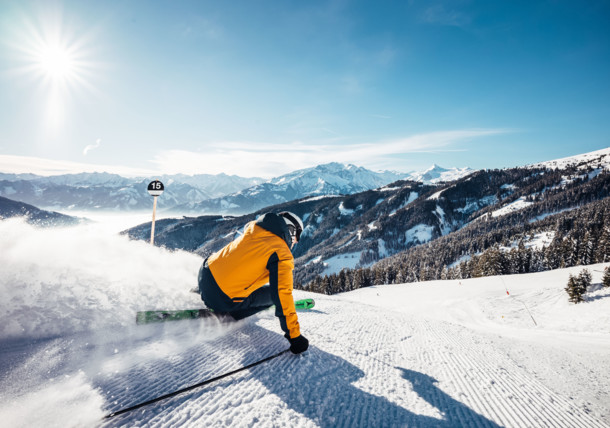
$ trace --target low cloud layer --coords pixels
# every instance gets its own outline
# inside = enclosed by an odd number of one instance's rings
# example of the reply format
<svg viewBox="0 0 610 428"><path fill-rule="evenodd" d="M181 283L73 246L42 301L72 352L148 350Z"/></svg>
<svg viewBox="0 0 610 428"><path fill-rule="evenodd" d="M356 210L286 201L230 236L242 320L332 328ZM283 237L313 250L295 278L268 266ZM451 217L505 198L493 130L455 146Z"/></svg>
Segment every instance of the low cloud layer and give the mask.
<svg viewBox="0 0 610 428"><path fill-rule="evenodd" d="M327 143L316 144L299 142L284 144L276 144L253 142L229 142L207 143L200 151L170 150L158 152L149 162L150 168L141 168L118 165L98 165L79 162L52 160L42 158L6 155L0 155L0 172L9 173L30 173L42 175L53 175L84 172L106 172L119 174L125 176L151 176L159 174L216 174L223 173L245 177L258 177L271 178L297 170L331 162L350 163L376 170L384 169L405 170L400 160L400 156L412 153L438 153L464 151L465 143L471 140L506 134L514 131L506 129L467 129L463 130L441 131L370 143L349 144ZM85 147L84 154L98 147L102 141L98 139L95 145Z"/></svg>
<svg viewBox="0 0 610 428"><path fill-rule="evenodd" d="M460 144L470 139L505 134L512 131L504 129L468 129L420 134L404 138L363 144L307 144L299 142L288 144L271 144L252 142L233 142L215 143L198 152L179 150L168 150L159 153L152 161L162 173L178 173L192 174L205 173L216 174L222 172L244 176L272 177L299 169L336 161L355 164L374 169L401 169L395 160L396 156L412 153L461 151Z"/></svg>

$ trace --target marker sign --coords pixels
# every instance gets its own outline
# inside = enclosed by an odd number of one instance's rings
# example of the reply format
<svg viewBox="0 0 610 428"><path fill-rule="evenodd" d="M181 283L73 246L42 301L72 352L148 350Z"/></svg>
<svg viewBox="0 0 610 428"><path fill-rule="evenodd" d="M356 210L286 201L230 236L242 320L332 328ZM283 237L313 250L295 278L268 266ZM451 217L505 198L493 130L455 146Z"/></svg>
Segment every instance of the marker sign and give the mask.
<svg viewBox="0 0 610 428"><path fill-rule="evenodd" d="M162 194L164 190L164 186L162 182L158 180L153 180L155 181L150 182L148 186L148 193L152 196L156 197L161 195Z"/></svg>
<svg viewBox="0 0 610 428"><path fill-rule="evenodd" d="M155 245L154 244L155 219L156 213L157 197L161 195L164 191L164 187L162 182L158 180L153 180L155 181L150 182L147 189L149 194L154 197L153 209L153 213L151 227L151 244Z"/></svg>

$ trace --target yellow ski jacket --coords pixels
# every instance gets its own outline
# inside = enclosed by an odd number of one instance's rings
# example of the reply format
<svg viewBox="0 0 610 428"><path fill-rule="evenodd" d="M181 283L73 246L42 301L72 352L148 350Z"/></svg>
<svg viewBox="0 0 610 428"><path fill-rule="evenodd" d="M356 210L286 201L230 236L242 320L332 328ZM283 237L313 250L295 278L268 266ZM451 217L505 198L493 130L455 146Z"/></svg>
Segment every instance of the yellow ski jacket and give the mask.
<svg viewBox="0 0 610 428"><path fill-rule="evenodd" d="M272 300L276 308L276 315L279 319L282 330L286 333L288 338L297 338L300 334L300 328L292 294L293 288L293 279L294 259L290 249L291 237L285 222L278 214L269 213L256 220L247 224L244 234L207 259L208 267L219 288L234 302L241 302L253 292L266 284L270 284Z"/></svg>

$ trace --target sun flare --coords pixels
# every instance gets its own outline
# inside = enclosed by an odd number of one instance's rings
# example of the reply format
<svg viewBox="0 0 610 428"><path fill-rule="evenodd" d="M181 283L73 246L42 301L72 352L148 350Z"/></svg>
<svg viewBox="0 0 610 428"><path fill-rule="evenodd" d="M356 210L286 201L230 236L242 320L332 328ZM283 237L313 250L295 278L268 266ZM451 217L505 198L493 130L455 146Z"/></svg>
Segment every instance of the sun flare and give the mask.
<svg viewBox="0 0 610 428"><path fill-rule="evenodd" d="M32 15L23 15L21 19L16 19L8 45L13 48L15 71L21 76L27 76L35 79L42 83L41 88L59 88L63 91L73 91L85 86L91 89L90 80L97 66L93 59L92 44L92 32L90 28L85 31L69 24L70 20L64 16L61 9L43 9Z"/></svg>
<svg viewBox="0 0 610 428"><path fill-rule="evenodd" d="M60 46L44 46L39 53L38 65L45 76L54 79L66 79L75 73L76 67L75 61L69 50Z"/></svg>
<svg viewBox="0 0 610 428"><path fill-rule="evenodd" d="M37 99L45 133L58 131L67 124L70 117L75 111L75 104L84 98L100 94L94 82L99 76L98 72L101 63L95 59L95 26L79 27L72 15L65 14L62 8L49 2L42 2L38 11L27 11L15 12L15 18L7 31L6 45L9 49L12 66L9 71L16 78L33 83L30 87Z"/></svg>

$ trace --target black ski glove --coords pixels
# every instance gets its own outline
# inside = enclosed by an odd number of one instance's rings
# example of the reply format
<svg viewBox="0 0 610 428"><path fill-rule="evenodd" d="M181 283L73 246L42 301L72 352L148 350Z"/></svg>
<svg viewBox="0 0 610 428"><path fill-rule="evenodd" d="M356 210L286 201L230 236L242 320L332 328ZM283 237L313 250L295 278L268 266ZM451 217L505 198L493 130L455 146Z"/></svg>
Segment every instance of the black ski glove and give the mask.
<svg viewBox="0 0 610 428"><path fill-rule="evenodd" d="M299 354L307 350L308 348L309 343L307 339L302 335L299 336L295 338L291 338L287 337L290 343L290 351L294 354Z"/></svg>

